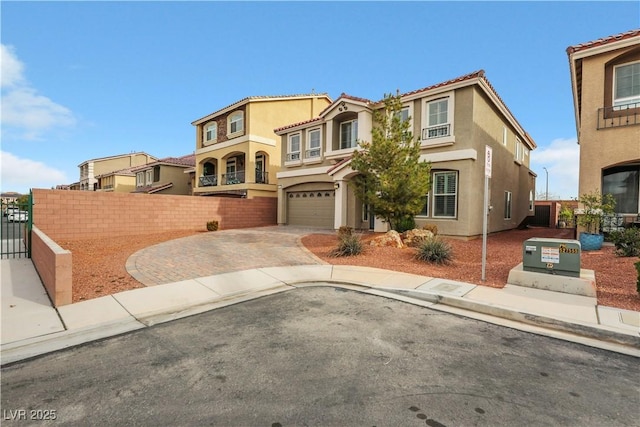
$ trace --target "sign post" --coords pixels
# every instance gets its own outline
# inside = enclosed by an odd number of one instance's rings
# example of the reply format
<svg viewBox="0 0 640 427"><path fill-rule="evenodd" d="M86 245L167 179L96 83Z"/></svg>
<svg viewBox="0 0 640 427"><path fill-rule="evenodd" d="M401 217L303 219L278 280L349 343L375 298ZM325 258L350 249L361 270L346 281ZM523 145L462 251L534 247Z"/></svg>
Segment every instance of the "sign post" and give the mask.
<svg viewBox="0 0 640 427"><path fill-rule="evenodd" d="M483 208L483 230L482 253L482 274L481 279L484 283L486 279L486 256L487 234L488 224L489 202L489 178L491 178L492 164L492 148L487 145L485 151L485 174L484 185Z"/></svg>

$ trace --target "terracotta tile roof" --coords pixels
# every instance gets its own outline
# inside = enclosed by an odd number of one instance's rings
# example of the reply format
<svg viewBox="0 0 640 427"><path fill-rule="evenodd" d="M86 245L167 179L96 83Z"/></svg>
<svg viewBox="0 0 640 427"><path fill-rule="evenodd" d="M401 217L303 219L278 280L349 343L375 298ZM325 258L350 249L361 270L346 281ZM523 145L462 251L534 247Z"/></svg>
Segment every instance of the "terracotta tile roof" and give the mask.
<svg viewBox="0 0 640 427"><path fill-rule="evenodd" d="M331 167L327 170L327 174L331 175L332 172L336 170L341 168L344 165L350 162L352 157L350 154L349 156L341 160L337 163Z"/></svg>
<svg viewBox="0 0 640 427"><path fill-rule="evenodd" d="M323 118L319 117L318 117L304 121L288 125L278 128L274 129L274 132L278 133L277 132L292 128L303 125L315 122L321 122Z"/></svg>
<svg viewBox="0 0 640 427"><path fill-rule="evenodd" d="M98 175L94 178L101 178L107 176L115 175L134 176L133 170L139 167L140 166L136 166L134 167L130 167L114 171L113 171Z"/></svg>
<svg viewBox="0 0 640 427"><path fill-rule="evenodd" d="M640 28L617 34L605 37L595 40L567 47L567 54L571 54L580 51L609 44L618 41L640 36Z"/></svg>
<svg viewBox="0 0 640 427"><path fill-rule="evenodd" d="M312 93L310 94L300 94L286 95L264 96L252 96L246 97L229 105L204 116L196 120L191 123L193 125L203 120L208 118L212 118L224 111L237 107L252 101L261 101L273 99L280 99L314 97L326 97L330 102L331 100L327 93Z"/></svg>
<svg viewBox="0 0 640 427"><path fill-rule="evenodd" d="M481 69L468 74L433 85L423 88L402 94L401 97L405 97L424 92L434 89L469 80L476 78L484 78L485 71Z"/></svg>
<svg viewBox="0 0 640 427"><path fill-rule="evenodd" d="M170 188L173 186L173 185L172 181L168 183L153 185L151 185L142 187L138 187L137 189L132 192L134 193L143 193L152 194L159 191Z"/></svg>
<svg viewBox="0 0 640 427"><path fill-rule="evenodd" d="M179 157L168 157L143 165L138 166L131 169L134 171L138 171L150 168L159 165L178 166L195 167L195 155L194 153Z"/></svg>

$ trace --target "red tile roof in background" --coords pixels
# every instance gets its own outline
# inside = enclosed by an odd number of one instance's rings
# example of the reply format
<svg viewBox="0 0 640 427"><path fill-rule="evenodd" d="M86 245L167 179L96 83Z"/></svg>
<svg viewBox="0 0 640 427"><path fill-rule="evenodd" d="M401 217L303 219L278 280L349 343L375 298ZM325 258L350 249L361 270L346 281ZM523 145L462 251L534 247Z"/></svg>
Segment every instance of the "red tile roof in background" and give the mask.
<svg viewBox="0 0 640 427"><path fill-rule="evenodd" d="M614 42L631 38L640 35L640 28L617 34L605 37L595 40L567 47L567 53L569 54L588 49L605 45Z"/></svg>

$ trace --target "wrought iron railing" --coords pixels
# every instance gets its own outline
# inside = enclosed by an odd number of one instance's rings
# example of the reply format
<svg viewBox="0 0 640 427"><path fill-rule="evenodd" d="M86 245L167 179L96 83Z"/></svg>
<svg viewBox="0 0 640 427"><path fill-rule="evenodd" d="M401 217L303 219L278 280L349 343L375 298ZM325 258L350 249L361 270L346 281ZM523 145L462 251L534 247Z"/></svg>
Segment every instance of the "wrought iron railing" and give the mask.
<svg viewBox="0 0 640 427"><path fill-rule="evenodd" d="M244 183L245 181L245 171L238 171L236 172L224 174L222 176L222 184L225 185L231 185L235 184Z"/></svg>
<svg viewBox="0 0 640 427"><path fill-rule="evenodd" d="M268 184L268 172L260 170L261 169L256 169L255 174L256 179L255 182L261 184Z"/></svg>
<svg viewBox="0 0 640 427"><path fill-rule="evenodd" d="M0 208L2 217L0 223L0 258L31 258L31 233L33 222L32 196L30 192L27 202L21 203L8 203L2 202Z"/></svg>
<svg viewBox="0 0 640 427"><path fill-rule="evenodd" d="M199 186L201 187L216 186L217 184L217 176L213 175L204 175L199 178Z"/></svg>
<svg viewBox="0 0 640 427"><path fill-rule="evenodd" d="M320 157L320 148L316 148L314 149L310 149L305 151L305 158L309 159L310 158L316 158Z"/></svg>
<svg viewBox="0 0 640 427"><path fill-rule="evenodd" d="M636 125L640 124L640 103L632 103L624 105L598 108L597 128L598 130L602 129L626 126Z"/></svg>
<svg viewBox="0 0 640 427"><path fill-rule="evenodd" d="M426 128L422 129L422 140L432 139L436 138L445 137L450 135L450 124L441 125L433 126Z"/></svg>

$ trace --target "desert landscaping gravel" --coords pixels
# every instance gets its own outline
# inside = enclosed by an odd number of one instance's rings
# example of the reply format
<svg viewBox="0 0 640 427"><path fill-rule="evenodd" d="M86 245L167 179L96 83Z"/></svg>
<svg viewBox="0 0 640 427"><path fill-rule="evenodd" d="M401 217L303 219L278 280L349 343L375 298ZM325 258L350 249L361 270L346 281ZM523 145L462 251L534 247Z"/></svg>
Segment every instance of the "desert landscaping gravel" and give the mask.
<svg viewBox="0 0 640 427"><path fill-rule="evenodd" d="M475 284L500 288L506 284L509 270L522 261L522 243L530 237L572 238L573 229L530 228L523 230L513 230L488 236L487 253L486 282L481 281L482 239L465 240L447 239L453 249L453 261L447 265L434 265L414 260L415 248L372 247L366 243L375 235L368 233L362 235L365 246L364 253L358 256L338 258L331 257L330 253L337 243L337 236L329 234L310 234L301 238L302 244L315 255L327 263L341 265L367 266L467 282ZM73 255L73 301L77 302L144 286L128 274L125 267L127 258L140 249L166 241L202 233L204 231L178 231L172 232L131 236L124 238L79 240L59 242L63 248L70 250ZM602 305L640 311L640 297L636 291L636 271L634 265L638 258L625 258L616 256L612 246L605 246L602 250L582 253L582 268L595 270L598 302Z"/></svg>

